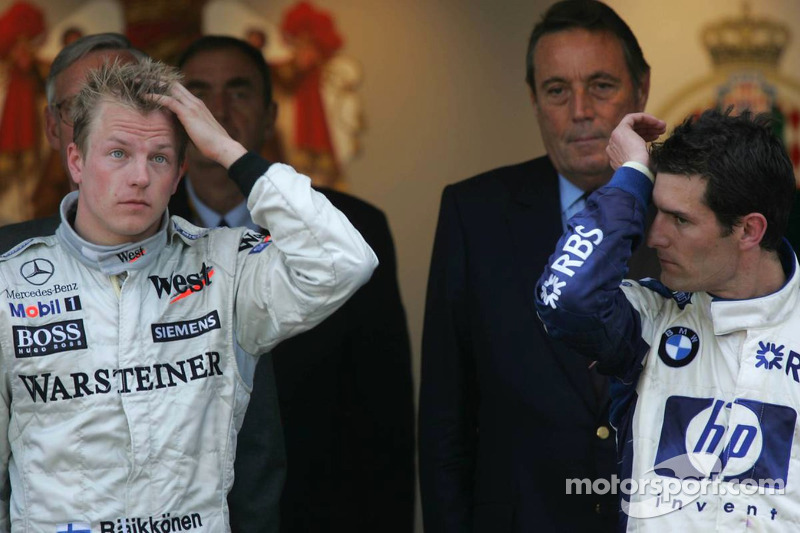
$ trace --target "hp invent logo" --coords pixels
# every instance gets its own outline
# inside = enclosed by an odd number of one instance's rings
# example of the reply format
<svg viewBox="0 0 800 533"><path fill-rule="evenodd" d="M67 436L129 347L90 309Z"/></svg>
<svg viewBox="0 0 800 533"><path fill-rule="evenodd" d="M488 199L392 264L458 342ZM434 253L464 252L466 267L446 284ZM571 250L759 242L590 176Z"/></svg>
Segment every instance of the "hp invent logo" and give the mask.
<svg viewBox="0 0 800 533"><path fill-rule="evenodd" d="M732 402L712 398L704 399L673 396L668 399L665 406L665 415L655 463L655 471L658 475L682 479L718 479L732 481L747 479L757 480L760 486L768 486L777 481L786 484L796 415L793 408L744 399L738 399Z"/></svg>

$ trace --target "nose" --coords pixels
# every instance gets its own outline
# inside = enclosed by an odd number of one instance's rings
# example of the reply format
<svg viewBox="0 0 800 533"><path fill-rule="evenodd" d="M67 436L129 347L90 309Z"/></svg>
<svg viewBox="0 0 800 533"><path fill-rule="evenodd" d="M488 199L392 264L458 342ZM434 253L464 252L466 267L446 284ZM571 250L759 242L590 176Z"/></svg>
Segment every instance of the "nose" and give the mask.
<svg viewBox="0 0 800 533"><path fill-rule="evenodd" d="M647 237L647 246L651 248L665 248L668 244L668 240L665 231L664 231L665 217L662 213L657 213L649 230Z"/></svg>
<svg viewBox="0 0 800 533"><path fill-rule="evenodd" d="M207 106L216 120L220 122L227 118L229 111L229 101L224 92L214 92L206 97L204 101Z"/></svg>
<svg viewBox="0 0 800 533"><path fill-rule="evenodd" d="M574 121L592 120L595 117L594 102L591 96L584 87L579 87L572 92L571 107L572 105L572 116Z"/></svg>
<svg viewBox="0 0 800 533"><path fill-rule="evenodd" d="M148 157L143 156L136 159L134 163L128 167L129 169L128 181L131 186L142 188L146 187L150 184L149 165Z"/></svg>

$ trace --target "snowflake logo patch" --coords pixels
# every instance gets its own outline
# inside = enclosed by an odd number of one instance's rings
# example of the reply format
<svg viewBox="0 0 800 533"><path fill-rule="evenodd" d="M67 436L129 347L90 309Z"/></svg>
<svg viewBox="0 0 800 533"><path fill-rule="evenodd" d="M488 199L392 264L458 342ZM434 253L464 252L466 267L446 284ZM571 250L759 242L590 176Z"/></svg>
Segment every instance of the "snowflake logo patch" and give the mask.
<svg viewBox="0 0 800 533"><path fill-rule="evenodd" d="M781 369L782 367L781 362L784 357L783 351L784 349L784 345L776 346L776 343L764 342L759 341L759 348L756 355L757 362L755 366L757 368L762 367L767 370L770 370L774 368Z"/></svg>
<svg viewBox="0 0 800 533"><path fill-rule="evenodd" d="M543 284L541 290L541 298L544 304L548 305L554 309L556 309L556 304L561 294L561 289L566 285L566 281L561 281L555 274L551 274L547 280Z"/></svg>

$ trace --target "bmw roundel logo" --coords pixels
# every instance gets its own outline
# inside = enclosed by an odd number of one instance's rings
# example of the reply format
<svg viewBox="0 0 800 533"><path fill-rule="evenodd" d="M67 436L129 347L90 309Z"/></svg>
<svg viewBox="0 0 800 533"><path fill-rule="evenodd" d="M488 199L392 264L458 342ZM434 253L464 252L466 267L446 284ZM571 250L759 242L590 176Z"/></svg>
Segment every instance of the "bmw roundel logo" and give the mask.
<svg viewBox="0 0 800 533"><path fill-rule="evenodd" d="M661 360L670 367L677 368L688 365L694 359L698 352L700 343L699 336L692 330L686 327L676 326L669 328L662 334L658 351Z"/></svg>
<svg viewBox="0 0 800 533"><path fill-rule="evenodd" d="M20 269L20 273L25 280L34 285L42 285L48 281L52 276L54 272L54 268L53 263L46 259L41 258L37 258L23 264Z"/></svg>

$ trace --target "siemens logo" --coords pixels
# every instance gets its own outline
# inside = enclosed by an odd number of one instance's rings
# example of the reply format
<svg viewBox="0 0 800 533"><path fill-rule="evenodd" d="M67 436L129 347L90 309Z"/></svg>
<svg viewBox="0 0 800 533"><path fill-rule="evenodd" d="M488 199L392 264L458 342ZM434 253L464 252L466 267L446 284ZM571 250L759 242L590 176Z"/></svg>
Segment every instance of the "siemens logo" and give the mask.
<svg viewBox="0 0 800 533"><path fill-rule="evenodd" d="M13 332L15 353L17 358L39 357L66 351L85 349L87 345L83 319L52 323L40 327L28 326L13 326Z"/></svg>
<svg viewBox="0 0 800 533"><path fill-rule="evenodd" d="M55 299L45 302L40 302L27 306L22 303L17 303L9 302L11 316L18 318L35 318L75 311L82 309L80 297L76 296L64 298L63 301L64 305L62 310L61 300Z"/></svg>
<svg viewBox="0 0 800 533"><path fill-rule="evenodd" d="M188 339L202 335L211 330L220 329L220 319L216 310L204 316L196 319L171 323L164 323L152 324L151 327L153 342L157 343Z"/></svg>

